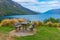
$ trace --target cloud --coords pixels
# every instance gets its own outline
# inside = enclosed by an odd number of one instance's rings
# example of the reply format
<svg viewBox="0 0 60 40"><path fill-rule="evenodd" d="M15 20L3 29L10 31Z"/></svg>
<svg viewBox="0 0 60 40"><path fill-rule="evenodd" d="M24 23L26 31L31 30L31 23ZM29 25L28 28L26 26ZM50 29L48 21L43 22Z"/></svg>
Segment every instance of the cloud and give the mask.
<svg viewBox="0 0 60 40"><path fill-rule="evenodd" d="M22 3L27 2L36 2L36 0L12 0L14 1Z"/></svg>
<svg viewBox="0 0 60 40"><path fill-rule="evenodd" d="M24 0L20 1L22 0L17 0L18 3L19 3L23 6L34 11L41 12L45 12L49 10L54 9L60 8L60 1L55 0L51 1L46 2L48 1L42 1L40 2L36 0ZM16 0L15 0L15 1L16 1Z"/></svg>

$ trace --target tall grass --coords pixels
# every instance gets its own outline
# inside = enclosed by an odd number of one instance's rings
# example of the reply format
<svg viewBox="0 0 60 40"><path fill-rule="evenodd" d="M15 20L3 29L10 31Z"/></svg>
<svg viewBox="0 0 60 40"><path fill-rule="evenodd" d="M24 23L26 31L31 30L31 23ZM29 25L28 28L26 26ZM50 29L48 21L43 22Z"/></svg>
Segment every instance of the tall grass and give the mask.
<svg viewBox="0 0 60 40"><path fill-rule="evenodd" d="M15 24L13 23L20 22L24 22L26 20L22 19L5 19L1 21L0 26L13 26Z"/></svg>
<svg viewBox="0 0 60 40"><path fill-rule="evenodd" d="M53 23L50 21L46 23L46 26L52 27Z"/></svg>
<svg viewBox="0 0 60 40"><path fill-rule="evenodd" d="M35 26L44 26L45 25L49 27L60 27L60 23L58 19L55 19L51 18L46 20L45 18L45 22L37 21L32 21L33 24L34 22ZM27 20L23 19L5 19L1 21L0 26L13 26L15 24L13 23L20 22L27 22ZM28 26L31 25L31 22L27 24Z"/></svg>
<svg viewBox="0 0 60 40"><path fill-rule="evenodd" d="M42 26L44 23L40 21L33 21L31 22L35 24L35 26Z"/></svg>

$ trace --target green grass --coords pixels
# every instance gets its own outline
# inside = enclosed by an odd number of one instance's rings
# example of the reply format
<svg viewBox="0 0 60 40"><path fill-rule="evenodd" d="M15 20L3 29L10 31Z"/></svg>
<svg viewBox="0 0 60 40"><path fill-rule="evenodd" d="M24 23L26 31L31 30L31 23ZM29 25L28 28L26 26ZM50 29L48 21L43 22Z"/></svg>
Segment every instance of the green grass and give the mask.
<svg viewBox="0 0 60 40"><path fill-rule="evenodd" d="M47 27L41 26L43 27L38 27L37 29L37 33L36 34L32 36L22 37L15 37L15 40L60 40L60 32L57 28L51 27L53 28L49 27L51 28Z"/></svg>
<svg viewBox="0 0 60 40"><path fill-rule="evenodd" d="M58 30L58 29L54 27L50 27L42 26L43 27L38 27L36 28L37 30L36 34L31 36L21 37L16 37L15 35L14 39L17 40L60 40L60 30ZM12 30L14 29L11 27L0 27L0 32L5 33L7 33L11 31Z"/></svg>
<svg viewBox="0 0 60 40"><path fill-rule="evenodd" d="M2 33L6 34L13 30L13 27L11 27L7 26L7 28L5 25L4 27L0 27L0 33Z"/></svg>

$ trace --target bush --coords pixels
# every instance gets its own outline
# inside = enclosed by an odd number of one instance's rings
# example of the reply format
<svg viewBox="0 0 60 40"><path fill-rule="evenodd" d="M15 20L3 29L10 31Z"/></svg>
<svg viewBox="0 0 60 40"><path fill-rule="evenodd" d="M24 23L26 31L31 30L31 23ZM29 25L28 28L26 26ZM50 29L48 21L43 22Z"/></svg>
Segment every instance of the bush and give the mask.
<svg viewBox="0 0 60 40"><path fill-rule="evenodd" d="M16 19L5 19L1 21L1 25L0 26L13 26L14 23L19 21Z"/></svg>
<svg viewBox="0 0 60 40"><path fill-rule="evenodd" d="M23 19L18 19L19 22L25 22L27 20Z"/></svg>
<svg viewBox="0 0 60 40"><path fill-rule="evenodd" d="M46 23L46 26L52 27L53 25L54 24L50 21Z"/></svg>
<svg viewBox="0 0 60 40"><path fill-rule="evenodd" d="M42 26L44 23L40 21L38 21L38 26Z"/></svg>
<svg viewBox="0 0 60 40"><path fill-rule="evenodd" d="M19 21L16 19L10 19L10 21L9 26L13 26L14 24L15 23Z"/></svg>
<svg viewBox="0 0 60 40"><path fill-rule="evenodd" d="M54 22L53 27L57 27L57 24L55 23Z"/></svg>
<svg viewBox="0 0 60 40"><path fill-rule="evenodd" d="M4 19L6 20L2 20L0 26L7 26L9 24L10 20L8 19Z"/></svg>
<svg viewBox="0 0 60 40"><path fill-rule="evenodd" d="M27 20L21 19L6 19L2 20L0 27L1 26L15 26L13 25L17 22L25 22ZM31 25L29 23L26 25Z"/></svg>
<svg viewBox="0 0 60 40"><path fill-rule="evenodd" d="M57 23L57 27L60 27L60 23Z"/></svg>
<svg viewBox="0 0 60 40"><path fill-rule="evenodd" d="M57 26L60 27L60 23L59 22Z"/></svg>
<svg viewBox="0 0 60 40"><path fill-rule="evenodd" d="M48 18L50 19L46 19L45 18L44 23L46 23L50 21L53 23L59 23L60 21L60 19Z"/></svg>
<svg viewBox="0 0 60 40"><path fill-rule="evenodd" d="M33 21L31 22L35 24L35 26L42 26L43 24L43 22L39 21Z"/></svg>
<svg viewBox="0 0 60 40"><path fill-rule="evenodd" d="M54 25L52 26L56 27L60 27L60 23L54 23Z"/></svg>

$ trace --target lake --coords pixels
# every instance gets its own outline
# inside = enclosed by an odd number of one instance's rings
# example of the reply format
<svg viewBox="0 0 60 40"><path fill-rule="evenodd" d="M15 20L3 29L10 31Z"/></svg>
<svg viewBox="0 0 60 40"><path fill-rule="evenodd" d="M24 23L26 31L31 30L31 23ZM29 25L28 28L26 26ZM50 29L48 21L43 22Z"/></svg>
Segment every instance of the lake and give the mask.
<svg viewBox="0 0 60 40"><path fill-rule="evenodd" d="M56 14L52 13L51 14L45 13L47 14L43 14L35 15L19 15L7 16L1 17L2 19L9 18L22 18L33 21L33 20L38 21L42 21L51 17L58 19L60 19L60 14Z"/></svg>

